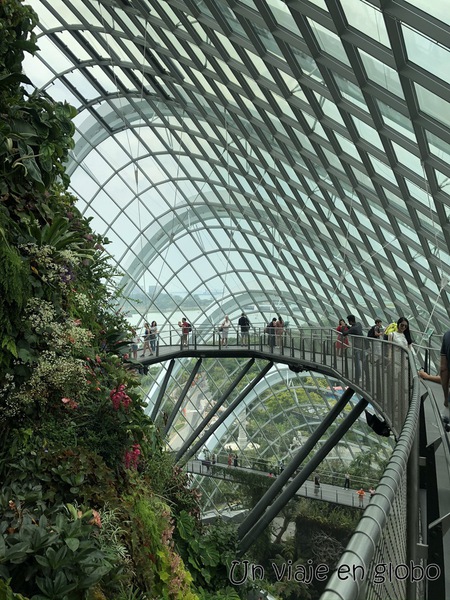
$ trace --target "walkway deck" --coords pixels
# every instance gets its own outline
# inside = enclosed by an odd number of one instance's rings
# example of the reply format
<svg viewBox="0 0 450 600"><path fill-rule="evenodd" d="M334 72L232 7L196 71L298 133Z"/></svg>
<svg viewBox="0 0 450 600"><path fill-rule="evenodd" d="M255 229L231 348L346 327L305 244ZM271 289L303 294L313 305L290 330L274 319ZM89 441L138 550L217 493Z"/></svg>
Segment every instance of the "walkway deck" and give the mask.
<svg viewBox="0 0 450 600"><path fill-rule="evenodd" d="M369 494L367 492L361 507L359 505L359 499L354 489L344 489L328 484L321 484L319 489L316 489L313 482L308 481L299 488L296 495L313 499L355 508L365 508L370 500ZM270 475L266 472L249 468L237 467L220 464L211 465L210 461L194 460L186 463L185 468L187 472L229 481L234 481L233 472L238 471L255 475L268 479ZM272 476L275 480L276 475Z"/></svg>

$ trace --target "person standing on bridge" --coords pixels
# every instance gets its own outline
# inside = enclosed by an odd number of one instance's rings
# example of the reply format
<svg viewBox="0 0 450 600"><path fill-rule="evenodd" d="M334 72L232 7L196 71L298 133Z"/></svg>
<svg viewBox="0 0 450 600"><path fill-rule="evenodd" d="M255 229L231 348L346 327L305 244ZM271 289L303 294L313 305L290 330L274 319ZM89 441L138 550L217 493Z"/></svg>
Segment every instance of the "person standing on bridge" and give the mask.
<svg viewBox="0 0 450 600"><path fill-rule="evenodd" d="M278 347L282 348L283 344L284 321L281 316L282 315L278 315L275 324L275 337L276 337L275 341L275 345Z"/></svg>
<svg viewBox="0 0 450 600"><path fill-rule="evenodd" d="M142 354L139 356L144 357L147 349L148 350L151 356L153 354L152 350L150 346L150 326L148 322L145 322L144 329L144 336L143 334L144 344L142 350Z"/></svg>
<svg viewBox="0 0 450 600"><path fill-rule="evenodd" d="M219 332L221 333L221 343L222 347L227 347L228 341L228 335L231 322L228 316L229 315L225 315L224 321L221 324L219 328Z"/></svg>
<svg viewBox="0 0 450 600"><path fill-rule="evenodd" d="M189 335L192 330L192 327L189 322L188 322L186 317L183 317L181 321L177 324L181 327L181 343L182 347L187 347L189 342Z"/></svg>
<svg viewBox="0 0 450 600"><path fill-rule="evenodd" d="M357 493L359 501L359 507L362 508L363 508L364 503L365 491L362 487L355 493Z"/></svg>
<svg viewBox="0 0 450 600"><path fill-rule="evenodd" d="M270 350L270 352L273 352L275 344L276 320L277 321L276 317L274 317L267 325L266 329L265 330L268 335L268 343Z"/></svg>
<svg viewBox="0 0 450 600"><path fill-rule="evenodd" d="M249 342L249 338L250 322L248 318L245 313L242 313L241 316L238 321L238 324L240 328L241 332L241 346L247 346Z"/></svg>
<svg viewBox="0 0 450 600"><path fill-rule="evenodd" d="M317 495L319 494L320 486L320 477L318 473L315 473L314 480L314 489L315 495Z"/></svg>
<svg viewBox="0 0 450 600"><path fill-rule="evenodd" d="M347 472L344 477L345 477L344 484L344 489L350 489L350 474Z"/></svg>
<svg viewBox="0 0 450 600"><path fill-rule="evenodd" d="M347 319L349 327L346 331L342 331L342 336L355 336L352 340L353 353L354 371L353 375L356 385L359 385L361 376L362 347L363 342L362 338L363 332L361 323L356 322L356 317L353 315L348 315Z"/></svg>
<svg viewBox="0 0 450 600"><path fill-rule="evenodd" d="M154 319L151 324L149 330L150 331L149 340L152 353L156 353L156 343L158 331L156 322Z"/></svg>
<svg viewBox="0 0 450 600"><path fill-rule="evenodd" d="M335 343L336 351L337 356L340 357L344 356L344 352L349 347L349 343L348 336L344 338L341 334L341 332L345 331L349 328L344 319L340 319L336 330L339 334Z"/></svg>

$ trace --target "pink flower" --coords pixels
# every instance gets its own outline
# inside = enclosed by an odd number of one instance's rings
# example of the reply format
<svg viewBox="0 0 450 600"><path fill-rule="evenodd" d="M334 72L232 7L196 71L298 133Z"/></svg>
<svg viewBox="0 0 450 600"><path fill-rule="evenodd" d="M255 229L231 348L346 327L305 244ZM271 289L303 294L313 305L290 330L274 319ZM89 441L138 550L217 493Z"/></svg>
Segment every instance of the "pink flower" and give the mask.
<svg viewBox="0 0 450 600"><path fill-rule="evenodd" d="M63 403L66 407L70 409L74 409L78 408L79 404L75 401L69 398L65 397L61 399Z"/></svg>
<svg viewBox="0 0 450 600"><path fill-rule="evenodd" d="M121 405L127 410L132 401L130 397L125 393L125 389L126 389L124 384L120 384L118 387L110 391L110 398L113 404L114 410L118 410Z"/></svg>
<svg viewBox="0 0 450 600"><path fill-rule="evenodd" d="M124 465L126 469L137 469L139 460L139 456L141 455L140 444L133 444L132 449L125 452L124 461Z"/></svg>
<svg viewBox="0 0 450 600"><path fill-rule="evenodd" d="M92 517L89 522L99 528L103 527L102 526L100 513L94 509L92 511Z"/></svg>

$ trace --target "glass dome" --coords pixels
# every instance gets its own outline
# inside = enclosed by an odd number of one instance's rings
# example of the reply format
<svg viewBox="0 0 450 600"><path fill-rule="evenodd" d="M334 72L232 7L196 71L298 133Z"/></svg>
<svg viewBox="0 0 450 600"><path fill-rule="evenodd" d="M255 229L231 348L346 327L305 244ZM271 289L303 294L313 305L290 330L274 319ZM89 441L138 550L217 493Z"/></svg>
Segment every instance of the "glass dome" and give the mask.
<svg viewBox="0 0 450 600"><path fill-rule="evenodd" d="M450 166L450 18L439 1L391 3L381 10L375 0L303 0L297 4L276 0L187 0L182 3L172 0L31 0L39 18L37 56L27 59L24 67L34 86L78 108L76 142L70 162L71 187L85 216L93 217L93 229L108 236L110 253L123 274L121 284L131 300L130 310L142 319L148 310L162 314L158 320L177 321L181 310L190 310L192 323L217 322L226 313L235 320L244 308L254 321L264 321L277 310L293 325L310 324L336 325L338 317L352 313L369 325L377 315L388 321L406 314L415 330L442 332L448 325Z"/></svg>

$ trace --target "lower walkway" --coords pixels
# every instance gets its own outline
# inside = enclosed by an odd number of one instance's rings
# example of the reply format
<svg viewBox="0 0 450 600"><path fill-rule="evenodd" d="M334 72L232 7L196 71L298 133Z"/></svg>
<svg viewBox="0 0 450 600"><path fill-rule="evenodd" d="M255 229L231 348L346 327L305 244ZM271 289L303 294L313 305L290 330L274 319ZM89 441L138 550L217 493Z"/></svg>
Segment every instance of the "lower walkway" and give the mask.
<svg viewBox="0 0 450 600"><path fill-rule="evenodd" d="M367 492L361 504L356 490L339 488L329 484L321 484L317 489L312 481L307 481L297 490L296 495L355 508L365 508L371 498ZM185 470L190 473L231 481L235 481L234 473L237 471L241 473L246 473L259 476L262 478L275 480L277 476L270 473L254 469L248 468L223 465L217 463L213 465L210 461L200 460L190 460L184 466Z"/></svg>

